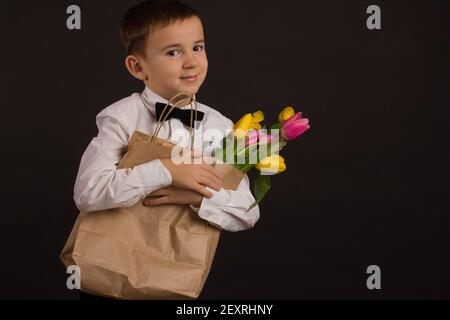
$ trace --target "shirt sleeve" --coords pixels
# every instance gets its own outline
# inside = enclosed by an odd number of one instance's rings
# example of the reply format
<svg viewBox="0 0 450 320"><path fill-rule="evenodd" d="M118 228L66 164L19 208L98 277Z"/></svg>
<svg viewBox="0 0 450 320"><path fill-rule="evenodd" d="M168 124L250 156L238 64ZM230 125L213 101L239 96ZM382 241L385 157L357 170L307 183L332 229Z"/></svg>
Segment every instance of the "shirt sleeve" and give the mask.
<svg viewBox="0 0 450 320"><path fill-rule="evenodd" d="M132 169L118 169L117 165L127 148L129 135L121 124L119 120L110 116L97 117L98 135L89 144L82 157L74 188L74 200L78 209L83 212L97 211L120 207L130 207L154 191L171 185L172 178L170 173L158 159L136 166Z"/></svg>
<svg viewBox="0 0 450 320"><path fill-rule="evenodd" d="M211 224L222 230L235 232L253 228L260 216L259 205L254 206L251 210L247 211L250 206L256 201L251 192L249 186L249 179L246 173L236 191L222 189L218 192L208 187L205 188L213 194L213 197L209 199L204 197L199 208L191 207L198 213L199 217L206 220Z"/></svg>

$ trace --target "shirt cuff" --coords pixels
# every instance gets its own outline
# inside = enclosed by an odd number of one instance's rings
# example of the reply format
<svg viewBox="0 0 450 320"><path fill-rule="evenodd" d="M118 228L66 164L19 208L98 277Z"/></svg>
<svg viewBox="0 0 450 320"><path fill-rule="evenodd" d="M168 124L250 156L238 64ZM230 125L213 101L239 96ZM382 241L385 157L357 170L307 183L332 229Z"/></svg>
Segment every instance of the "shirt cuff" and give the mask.
<svg viewBox="0 0 450 320"><path fill-rule="evenodd" d="M223 188L219 191L206 187L206 190L212 193L213 197L210 198L204 197L198 210L197 213L199 217L220 228L220 229L224 229L220 226L224 223L222 220L222 215L218 214L217 209L218 208L222 207L224 203L228 203L230 199L230 195L228 191Z"/></svg>
<svg viewBox="0 0 450 320"><path fill-rule="evenodd" d="M142 184L145 193L149 193L162 188L170 186L172 183L172 177L169 171L162 163L159 159L155 159L155 160L139 165L134 168L137 172Z"/></svg>

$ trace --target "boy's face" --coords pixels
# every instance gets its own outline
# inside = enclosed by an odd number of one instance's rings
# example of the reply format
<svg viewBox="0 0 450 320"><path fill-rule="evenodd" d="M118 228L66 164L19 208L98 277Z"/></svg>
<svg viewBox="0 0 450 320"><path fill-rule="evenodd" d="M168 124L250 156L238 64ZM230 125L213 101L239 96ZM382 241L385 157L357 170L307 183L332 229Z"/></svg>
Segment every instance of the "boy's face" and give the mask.
<svg viewBox="0 0 450 320"><path fill-rule="evenodd" d="M141 62L144 71L148 78L144 82L150 89L162 97L168 100L178 93L183 92L191 94L196 94L205 79L208 67L208 63L205 48L204 34L202 24L198 17L194 16L183 20L179 20L163 28L159 27L151 32L147 40L146 53L146 57Z"/></svg>

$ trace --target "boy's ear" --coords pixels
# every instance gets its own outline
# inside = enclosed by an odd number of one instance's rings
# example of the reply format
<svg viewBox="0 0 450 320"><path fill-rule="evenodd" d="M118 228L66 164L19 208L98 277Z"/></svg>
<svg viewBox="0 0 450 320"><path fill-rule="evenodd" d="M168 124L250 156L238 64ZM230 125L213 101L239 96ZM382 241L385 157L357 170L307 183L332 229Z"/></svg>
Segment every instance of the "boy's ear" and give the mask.
<svg viewBox="0 0 450 320"><path fill-rule="evenodd" d="M146 74L141 61L137 56L133 55L128 55L125 59L125 65L130 74L136 78L143 81L148 80L148 76Z"/></svg>

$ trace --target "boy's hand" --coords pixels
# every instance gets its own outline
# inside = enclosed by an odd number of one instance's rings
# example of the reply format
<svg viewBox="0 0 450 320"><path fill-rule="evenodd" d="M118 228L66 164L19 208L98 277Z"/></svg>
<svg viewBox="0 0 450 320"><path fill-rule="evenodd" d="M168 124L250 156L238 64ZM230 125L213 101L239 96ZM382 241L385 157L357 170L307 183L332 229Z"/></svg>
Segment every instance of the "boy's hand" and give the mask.
<svg viewBox="0 0 450 320"><path fill-rule="evenodd" d="M149 196L145 198L143 204L146 206L154 206L166 204L190 204L196 207L200 207L203 196L202 195L194 191L172 187L166 187L153 192Z"/></svg>
<svg viewBox="0 0 450 320"><path fill-rule="evenodd" d="M220 192L221 187L221 178L215 168L204 162L200 164L176 164L169 158L160 159L160 160L164 166L168 169L172 177L172 186L183 189L194 191L210 199L214 195L205 189L207 187ZM199 154L195 154L191 157L197 157Z"/></svg>

